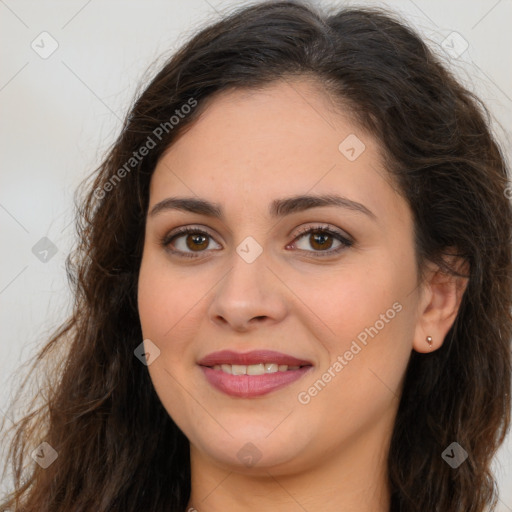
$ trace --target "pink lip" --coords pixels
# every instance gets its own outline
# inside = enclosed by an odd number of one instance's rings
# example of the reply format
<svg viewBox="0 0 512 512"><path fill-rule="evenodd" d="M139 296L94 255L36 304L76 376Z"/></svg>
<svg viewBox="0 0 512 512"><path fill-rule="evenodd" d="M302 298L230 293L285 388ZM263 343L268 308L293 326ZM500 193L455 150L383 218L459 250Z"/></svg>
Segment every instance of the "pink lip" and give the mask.
<svg viewBox="0 0 512 512"><path fill-rule="evenodd" d="M246 398L261 396L284 387L290 384L301 377L313 368L312 366L305 366L295 370L290 370L260 375L233 375L226 373L221 370L215 370L212 368L202 366L200 367L209 383L217 389L231 396Z"/></svg>
<svg viewBox="0 0 512 512"><path fill-rule="evenodd" d="M206 378L211 385L220 391L232 396L246 398L261 396L284 387L297 380L313 368L311 362L273 351L261 350L241 353L226 350L212 353L201 359L198 363ZM273 363L291 366L301 366L295 370L280 371L261 375L233 375L211 368L215 365L227 364L250 365L259 363Z"/></svg>
<svg viewBox="0 0 512 512"><path fill-rule="evenodd" d="M291 366L312 366L311 362L306 360L302 360L286 354L274 351L264 350L257 350L244 353L240 353L228 350L214 352L209 354L198 362L199 366L213 367L214 365L229 364L248 365L262 363L273 363Z"/></svg>

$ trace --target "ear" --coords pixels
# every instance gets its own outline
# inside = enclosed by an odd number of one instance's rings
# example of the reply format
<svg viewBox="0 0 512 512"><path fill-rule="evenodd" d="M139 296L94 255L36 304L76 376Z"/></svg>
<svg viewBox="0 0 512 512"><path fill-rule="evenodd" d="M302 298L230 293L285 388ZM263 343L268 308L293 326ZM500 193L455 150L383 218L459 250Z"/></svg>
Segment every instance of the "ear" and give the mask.
<svg viewBox="0 0 512 512"><path fill-rule="evenodd" d="M458 313L461 301L468 282L468 277L461 277L450 274L436 266L431 266L426 273L425 280L422 286L417 319L413 343L413 350L422 353L426 353L436 350L441 347L448 332L452 326ZM447 263L459 273L468 276L469 264L460 258L450 257ZM429 344L428 337L432 338Z"/></svg>

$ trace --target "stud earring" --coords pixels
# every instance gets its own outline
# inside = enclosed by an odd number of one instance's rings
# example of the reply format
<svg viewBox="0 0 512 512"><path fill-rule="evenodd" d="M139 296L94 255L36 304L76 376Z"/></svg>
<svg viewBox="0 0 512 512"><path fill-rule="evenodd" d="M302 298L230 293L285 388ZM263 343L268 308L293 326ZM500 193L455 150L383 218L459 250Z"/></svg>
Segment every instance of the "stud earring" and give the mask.
<svg viewBox="0 0 512 512"><path fill-rule="evenodd" d="M431 336L427 336L426 339L426 340L429 344L429 349L432 350L432 341L433 341Z"/></svg>

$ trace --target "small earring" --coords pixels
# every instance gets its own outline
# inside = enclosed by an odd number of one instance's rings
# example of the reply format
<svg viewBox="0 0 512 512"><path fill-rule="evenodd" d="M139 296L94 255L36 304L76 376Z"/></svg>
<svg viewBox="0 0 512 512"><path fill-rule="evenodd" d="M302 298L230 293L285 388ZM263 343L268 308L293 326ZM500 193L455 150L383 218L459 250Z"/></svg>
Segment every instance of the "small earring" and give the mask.
<svg viewBox="0 0 512 512"><path fill-rule="evenodd" d="M429 349L432 350L432 341L433 341L431 336L427 336L426 339L426 340L429 344Z"/></svg>

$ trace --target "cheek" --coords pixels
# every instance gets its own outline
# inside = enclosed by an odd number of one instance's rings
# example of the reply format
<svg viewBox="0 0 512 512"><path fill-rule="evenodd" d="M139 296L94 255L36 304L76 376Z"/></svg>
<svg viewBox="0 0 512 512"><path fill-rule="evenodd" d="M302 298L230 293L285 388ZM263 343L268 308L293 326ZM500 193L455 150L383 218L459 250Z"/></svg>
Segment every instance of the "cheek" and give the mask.
<svg viewBox="0 0 512 512"><path fill-rule="evenodd" d="M161 339L166 330L171 326L165 322L166 312L170 310L169 305L173 298L169 296L169 292L173 288L166 288L162 278L165 278L165 273L161 273L154 263L151 257L144 256L142 260L139 276L138 285L138 308L141 325L144 338L148 338L156 341ZM170 323L172 318L167 318Z"/></svg>
<svg viewBox="0 0 512 512"><path fill-rule="evenodd" d="M166 391L166 395L171 396L182 391L178 383L190 378L190 371L197 371L196 364L198 346L205 337L204 326L206 316L205 301L216 281L213 275L210 279L208 272L199 274L197 270L185 269L171 269L165 256L157 251L149 250L143 257L139 274L138 289L138 307L141 326L144 339L150 339L160 350L159 358L148 368L157 390L160 384L175 388L173 393Z"/></svg>
<svg viewBox="0 0 512 512"><path fill-rule="evenodd" d="M142 259L138 284L138 307L140 320L144 337L149 338L164 344L171 338L176 338L175 331L191 320L188 319L195 314L202 292L195 286L191 286L191 279L189 275L169 271L169 266L165 259L155 251L148 251Z"/></svg>
<svg viewBox="0 0 512 512"><path fill-rule="evenodd" d="M194 416L198 412L190 409L191 404L188 394L184 391L183 383L186 383L193 364L185 365L184 361L194 361L193 355L187 353L192 349L188 340L196 335L190 331L198 325L195 315L200 316L198 310L194 306L198 301L197 293L188 286L186 277L175 273L171 274L160 258L147 252L142 259L138 284L138 308L143 337L152 341L159 349L159 354L147 368L155 390L161 402L169 414L175 421ZM188 429L187 425L177 421L180 428Z"/></svg>
<svg viewBox="0 0 512 512"><path fill-rule="evenodd" d="M373 261L370 266L358 265L341 268L328 274L300 278L294 277L294 291L304 302L310 310L309 316L318 324L317 334L326 341L332 356L339 354L340 350L347 350L350 346L350 341L359 337L364 339L365 329L374 326L377 322L377 330L383 334L389 330L390 325L396 323L399 316L397 311L403 303L406 291L409 287L407 273L405 269L399 274L384 262Z"/></svg>
<svg viewBox="0 0 512 512"><path fill-rule="evenodd" d="M413 321L413 309L407 300L415 274L413 260L398 269L391 259L373 260L371 265L345 269L325 280L323 286L311 286L311 280L297 283L303 290L294 289L305 298L315 314L309 316L322 320L314 322L320 327L317 331L318 339L322 340L324 354L320 363L321 377L317 386L314 381L305 383L303 390L309 395L308 386L312 386L311 394L320 398L314 398L319 415L322 407L331 403L339 403L355 417L361 415L361 403L367 404L369 415L372 407L380 411L389 407L399 393L401 382L412 349Z"/></svg>
<svg viewBox="0 0 512 512"><path fill-rule="evenodd" d="M176 380L181 381L183 376L176 373L180 371L180 361L186 360L182 357L187 349L187 336L183 331L190 323L190 318L194 313L192 306L194 302L189 296L188 288L177 283L177 278L169 275L155 257L150 255L143 257L139 275L138 290L138 307L143 339L148 339L158 347L159 353L153 363L147 367L156 390L163 402L166 398L161 394L160 389L169 388L164 393L168 399L179 393L179 389L175 389Z"/></svg>

